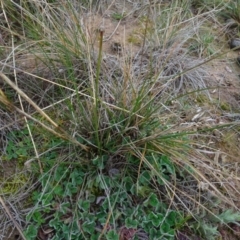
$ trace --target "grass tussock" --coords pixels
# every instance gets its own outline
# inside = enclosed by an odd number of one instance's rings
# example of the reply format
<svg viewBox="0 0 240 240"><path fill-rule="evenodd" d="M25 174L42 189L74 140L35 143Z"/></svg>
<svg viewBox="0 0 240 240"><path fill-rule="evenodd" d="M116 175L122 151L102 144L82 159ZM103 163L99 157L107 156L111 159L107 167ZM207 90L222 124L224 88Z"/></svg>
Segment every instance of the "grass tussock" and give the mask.
<svg viewBox="0 0 240 240"><path fill-rule="evenodd" d="M210 90L215 87L210 81L210 69L208 63L218 57L215 53L205 54L208 47L208 39L192 47L202 30L202 26L214 19L218 4L196 15L188 9L193 6L190 1L178 1L140 4L129 1L107 3L80 1L1 1L1 27L4 37L1 44L0 103L2 108L0 112L1 146L1 161L3 171L9 161L16 163L16 171L23 180L21 184L17 182L20 178L3 178L0 190L0 201L11 203L10 207L2 204L1 228L5 229L5 236L13 226L27 239L183 239L199 236L213 240L219 235L218 226L236 223L240 219L235 197L239 190L233 186L240 179L219 164L219 153L209 144L213 130L227 128L234 125L221 123L212 115L220 113L220 109L209 110L205 107L214 105ZM104 16L109 10L114 21L131 21L138 13L139 37L141 45L131 51L123 33L124 48L119 52L112 53L105 51L104 25L94 31L97 38L93 39L85 19L90 14ZM6 224L7 216L11 221Z"/></svg>

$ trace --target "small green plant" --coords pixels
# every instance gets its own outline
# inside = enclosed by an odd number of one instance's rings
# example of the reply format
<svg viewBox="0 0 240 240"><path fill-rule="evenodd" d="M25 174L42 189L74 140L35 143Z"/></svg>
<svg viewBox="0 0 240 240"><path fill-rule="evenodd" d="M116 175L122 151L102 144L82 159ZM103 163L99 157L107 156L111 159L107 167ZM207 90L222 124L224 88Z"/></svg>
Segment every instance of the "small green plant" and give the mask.
<svg viewBox="0 0 240 240"><path fill-rule="evenodd" d="M140 46L142 42L142 40L138 33L133 32L128 38L127 41L131 44L137 45Z"/></svg>
<svg viewBox="0 0 240 240"><path fill-rule="evenodd" d="M230 1L227 3L225 5L222 11L221 10L221 15L227 19L234 19L239 25L240 23L240 1L238 0L234 0L236 1Z"/></svg>
<svg viewBox="0 0 240 240"><path fill-rule="evenodd" d="M111 15L113 19L117 20L118 21L123 19L126 15L125 13L116 13L118 12L114 13Z"/></svg>
<svg viewBox="0 0 240 240"><path fill-rule="evenodd" d="M22 164L23 163L28 159L32 157L34 157L33 144L31 139L29 135L29 131L27 127L25 127L25 128L17 130L11 131L7 136L7 144L6 148L5 153L2 158L8 161L13 160L17 160L17 162ZM38 149L42 152L50 148L54 148L57 146L64 145L64 141L47 133L46 134L46 135L41 132L42 135L40 135L39 131L35 125L31 122L29 122L30 132L31 130L34 134L35 141L36 140L41 142L41 148ZM43 154L44 158L49 158L52 153L45 153L47 154Z"/></svg>
<svg viewBox="0 0 240 240"><path fill-rule="evenodd" d="M28 130L26 127L25 129L19 130L15 130L10 133L9 134L7 137L8 141L6 149L6 153L4 157L3 155L3 159L8 160L25 160L33 154L32 149L32 143L30 138L28 135Z"/></svg>
<svg viewBox="0 0 240 240"><path fill-rule="evenodd" d="M203 213L203 214L202 218L199 218L197 222L192 223L191 228L194 228L194 231L199 235L205 238L210 240L214 240L220 236L219 228L224 225L226 225L230 223L233 224L238 224L238 222L240 218L240 214L239 212L235 212L231 209L227 209L229 210L225 210L223 213L216 215Z"/></svg>
<svg viewBox="0 0 240 240"><path fill-rule="evenodd" d="M215 41L214 36L213 34L209 32L204 30L204 32L200 34L201 35L195 37L191 43L189 48L191 53L197 53L198 56L203 57L208 57L216 53L216 50L214 46L215 45Z"/></svg>

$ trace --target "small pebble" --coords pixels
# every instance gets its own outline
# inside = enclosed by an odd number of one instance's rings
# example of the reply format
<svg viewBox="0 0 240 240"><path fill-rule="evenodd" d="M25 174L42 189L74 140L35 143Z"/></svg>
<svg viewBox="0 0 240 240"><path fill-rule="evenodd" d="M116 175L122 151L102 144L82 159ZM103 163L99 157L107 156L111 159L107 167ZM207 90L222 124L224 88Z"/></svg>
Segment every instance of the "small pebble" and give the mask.
<svg viewBox="0 0 240 240"><path fill-rule="evenodd" d="M232 39L229 41L229 45L231 49L238 47L239 47L239 48L234 50L238 50L240 48L240 39L238 38L234 39Z"/></svg>
<svg viewBox="0 0 240 240"><path fill-rule="evenodd" d="M231 29L236 28L239 26L238 22L236 20L232 19L228 19L226 22L227 27Z"/></svg>
<svg viewBox="0 0 240 240"><path fill-rule="evenodd" d="M232 71L227 65L225 68L227 72L232 73Z"/></svg>

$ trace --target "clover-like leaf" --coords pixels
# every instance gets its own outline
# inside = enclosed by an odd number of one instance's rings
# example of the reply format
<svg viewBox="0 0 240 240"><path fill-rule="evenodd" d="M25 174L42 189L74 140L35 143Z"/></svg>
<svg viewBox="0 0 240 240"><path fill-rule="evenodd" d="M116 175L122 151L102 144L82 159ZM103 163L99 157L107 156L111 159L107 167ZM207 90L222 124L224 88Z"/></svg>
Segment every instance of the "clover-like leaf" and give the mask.
<svg viewBox="0 0 240 240"><path fill-rule="evenodd" d="M130 217L128 217L127 219L126 217L125 224L127 228L137 228L138 224L138 221L134 219L133 219Z"/></svg>
<svg viewBox="0 0 240 240"><path fill-rule="evenodd" d="M32 218L36 223L37 221L38 225L40 225L45 222L45 219L43 217L41 212L40 211L36 211L32 214Z"/></svg>
<svg viewBox="0 0 240 240"><path fill-rule="evenodd" d="M142 172L139 178L139 182L143 184L147 184L148 185L151 179L151 176L150 171L145 170L145 171Z"/></svg>
<svg viewBox="0 0 240 240"><path fill-rule="evenodd" d="M55 186L53 190L54 191L54 195L55 194L58 196L63 196L64 191L61 185L56 185L58 186Z"/></svg>
<svg viewBox="0 0 240 240"><path fill-rule="evenodd" d="M151 193L147 200L145 200L144 205L144 206L148 206L157 207L159 204L159 200L156 194L155 193Z"/></svg>
<svg viewBox="0 0 240 240"><path fill-rule="evenodd" d="M36 227L36 224L32 224L34 225L29 225L24 233L24 234L26 238L26 239L31 240L35 240L37 236L38 231L38 227Z"/></svg>
<svg viewBox="0 0 240 240"><path fill-rule="evenodd" d="M80 199L78 202L78 207L84 211L88 211L90 207L90 202L85 200Z"/></svg>
<svg viewBox="0 0 240 240"><path fill-rule="evenodd" d="M82 226L83 231L88 233L92 235L94 233L95 229L95 225L96 225L94 221L89 221L91 222L87 221L83 223Z"/></svg>
<svg viewBox="0 0 240 240"><path fill-rule="evenodd" d="M168 158L170 157L165 156L161 156L160 163L161 165L166 167L167 171L172 174L175 174L175 170L173 162Z"/></svg>
<svg viewBox="0 0 240 240"><path fill-rule="evenodd" d="M119 237L116 231L112 230L108 231L108 233L106 235L107 240L119 240Z"/></svg>
<svg viewBox="0 0 240 240"><path fill-rule="evenodd" d="M160 213L156 213L156 214L152 212L148 215L148 220L152 222L153 226L158 227L159 227L162 222L164 218L164 216Z"/></svg>
<svg viewBox="0 0 240 240"><path fill-rule="evenodd" d="M72 183L75 185L79 185L83 183L83 176L82 178L83 173L79 170L75 169L70 175L71 180L72 178Z"/></svg>

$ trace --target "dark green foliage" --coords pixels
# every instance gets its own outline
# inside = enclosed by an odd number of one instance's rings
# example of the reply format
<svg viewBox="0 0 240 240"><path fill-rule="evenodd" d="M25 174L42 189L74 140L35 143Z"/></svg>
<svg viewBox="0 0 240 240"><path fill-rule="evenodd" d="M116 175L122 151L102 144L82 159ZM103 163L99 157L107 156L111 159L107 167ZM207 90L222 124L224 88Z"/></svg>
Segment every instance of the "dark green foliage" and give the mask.
<svg viewBox="0 0 240 240"><path fill-rule="evenodd" d="M164 156L151 155L146 158L153 164L160 176L146 167L141 173L138 180L136 171L130 168L113 176L104 173L106 169L107 156L99 157L92 160L92 163L82 167L69 167L60 164L54 171L51 176L48 174L43 175L39 180L43 186L42 191L34 193L33 198L36 208L29 214L27 218L29 225L25 232L26 237L30 239L37 235L37 231L33 231L33 226L40 228L44 224L54 228L55 232L54 239L64 235L64 239L94 239L99 237L106 223L109 227L103 233L107 239L118 239L120 230L123 226L127 229L142 229L152 239L174 239L174 236L177 222L184 217L178 212L168 209L166 203L162 202L158 193L152 187L152 179L154 178L162 183L160 178L169 179L168 175L175 175L175 170L168 158ZM126 176L126 172L132 173ZM132 157L132 161L137 158Z"/></svg>

